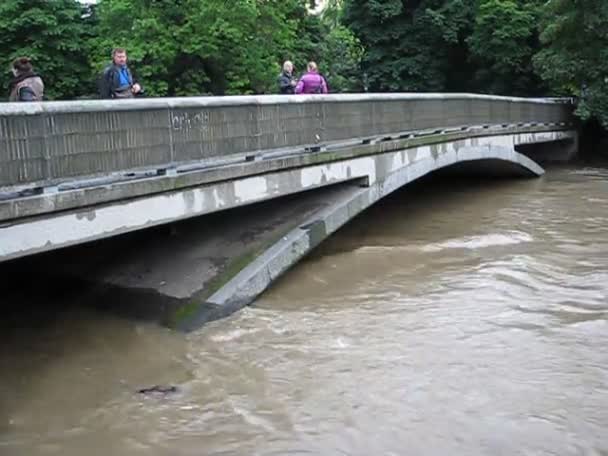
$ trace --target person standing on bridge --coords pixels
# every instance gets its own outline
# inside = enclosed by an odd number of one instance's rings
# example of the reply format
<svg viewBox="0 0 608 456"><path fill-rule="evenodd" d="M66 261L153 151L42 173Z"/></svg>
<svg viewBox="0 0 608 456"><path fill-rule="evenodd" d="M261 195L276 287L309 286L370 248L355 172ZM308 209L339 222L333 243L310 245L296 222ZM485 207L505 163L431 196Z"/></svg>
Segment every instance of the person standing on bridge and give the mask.
<svg viewBox="0 0 608 456"><path fill-rule="evenodd" d="M12 68L13 78L9 85L9 101L14 102L22 102L43 101L44 84L41 78L34 71L31 61L28 57L21 57L14 60L12 64Z"/></svg>
<svg viewBox="0 0 608 456"><path fill-rule="evenodd" d="M310 61L307 66L307 71L300 79L295 89L295 94L327 94L328 90L326 81L324 77L318 73L317 63Z"/></svg>
<svg viewBox="0 0 608 456"><path fill-rule="evenodd" d="M297 82L293 75L293 71L294 67L292 61L285 61L283 65L283 70L278 79L279 90L281 94L294 94Z"/></svg>
<svg viewBox="0 0 608 456"><path fill-rule="evenodd" d="M121 48L117 48L112 51L112 63L106 67L99 82L99 90L100 98L105 99L112 99L133 98L135 95L143 93L142 87L134 79L127 65L127 54L125 49Z"/></svg>

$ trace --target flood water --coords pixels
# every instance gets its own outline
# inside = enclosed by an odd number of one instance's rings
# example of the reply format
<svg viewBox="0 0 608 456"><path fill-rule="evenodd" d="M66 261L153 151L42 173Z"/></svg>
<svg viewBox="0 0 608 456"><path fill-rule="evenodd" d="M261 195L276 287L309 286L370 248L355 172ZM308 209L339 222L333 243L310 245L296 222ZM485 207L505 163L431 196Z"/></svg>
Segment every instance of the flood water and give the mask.
<svg viewBox="0 0 608 456"><path fill-rule="evenodd" d="M126 320L90 309L75 296L71 305L48 302L9 315L0 326L0 455L317 455L608 455L608 169L594 166L554 167L542 179L493 181L429 179L413 185L365 213L321 246L313 255L289 272L251 307L186 336L145 323ZM178 393L142 395L136 389L157 384L178 385Z"/></svg>

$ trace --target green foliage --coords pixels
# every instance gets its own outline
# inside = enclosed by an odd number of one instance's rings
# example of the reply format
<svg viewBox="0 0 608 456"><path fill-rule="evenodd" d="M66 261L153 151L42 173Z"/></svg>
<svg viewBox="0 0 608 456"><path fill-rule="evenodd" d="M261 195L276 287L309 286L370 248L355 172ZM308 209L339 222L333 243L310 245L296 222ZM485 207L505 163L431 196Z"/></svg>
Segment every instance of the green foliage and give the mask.
<svg viewBox="0 0 608 456"><path fill-rule="evenodd" d="M464 62L459 62L467 31L471 27L474 0L423 0L415 1L393 0L346 0L344 12L344 23L350 27L366 49L362 64L367 77L370 91L440 91L454 84L447 79L453 77L457 80L467 80L462 75L463 68L457 68L452 76L452 68Z"/></svg>
<svg viewBox="0 0 608 456"><path fill-rule="evenodd" d="M470 51L478 69L476 73L476 86L491 92L515 95L529 95L537 92L541 85L532 68L532 57L539 47L537 26L540 13L539 1L493 0L481 0L476 11L473 33L467 40Z"/></svg>
<svg viewBox="0 0 608 456"><path fill-rule="evenodd" d="M322 12L322 17L324 22L328 24L330 27L334 27L340 24L342 20L343 14L344 0L326 0L325 8Z"/></svg>
<svg viewBox="0 0 608 456"><path fill-rule="evenodd" d="M608 129L608 3L604 0L553 0L547 4L543 17L541 39L545 47L534 58L535 67L540 74L558 94L581 96L577 112L583 119L596 118ZM586 90L582 90L586 85Z"/></svg>
<svg viewBox="0 0 608 456"><path fill-rule="evenodd" d="M368 77L371 90L386 91L472 91L523 95L537 92L543 87L532 68L532 57L539 47L537 27L541 0L420 0L416 1L396 0L347 0L343 17L366 48L363 65Z"/></svg>
<svg viewBox="0 0 608 456"><path fill-rule="evenodd" d="M0 0L0 58L4 67L0 74L0 87L7 88L10 79L9 66L14 58L22 56L29 56L35 65L35 69L43 78L47 87L45 94L48 99L72 98L87 90L89 84L86 41L88 36L86 30L87 20L82 17L82 6L76 0Z"/></svg>
<svg viewBox="0 0 608 456"><path fill-rule="evenodd" d="M359 41L350 30L346 27L340 25L333 28L329 31L325 40L326 49L324 53L323 60L326 69L324 73L332 92L360 92L363 88L363 82L361 76L360 64L364 51Z"/></svg>

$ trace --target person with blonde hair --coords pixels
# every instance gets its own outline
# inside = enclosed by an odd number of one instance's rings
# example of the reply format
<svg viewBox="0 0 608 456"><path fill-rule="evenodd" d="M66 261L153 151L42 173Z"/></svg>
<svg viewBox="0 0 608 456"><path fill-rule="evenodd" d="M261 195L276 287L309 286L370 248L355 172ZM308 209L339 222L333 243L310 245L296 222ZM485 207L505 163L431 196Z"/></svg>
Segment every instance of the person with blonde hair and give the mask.
<svg viewBox="0 0 608 456"><path fill-rule="evenodd" d="M300 79L295 89L295 94L324 94L328 93L328 88L324 77L319 74L317 64L312 61L307 64L307 71Z"/></svg>
<svg viewBox="0 0 608 456"><path fill-rule="evenodd" d="M294 94L294 90L297 82L293 75L294 64L288 60L284 62L283 67L282 73L279 75L278 80L279 90L281 94Z"/></svg>
<svg viewBox="0 0 608 456"><path fill-rule="evenodd" d="M12 62L12 69L13 77L9 86L9 101L14 102L21 102L42 101L44 92L44 84L41 78L34 71L30 58L26 57L19 57Z"/></svg>

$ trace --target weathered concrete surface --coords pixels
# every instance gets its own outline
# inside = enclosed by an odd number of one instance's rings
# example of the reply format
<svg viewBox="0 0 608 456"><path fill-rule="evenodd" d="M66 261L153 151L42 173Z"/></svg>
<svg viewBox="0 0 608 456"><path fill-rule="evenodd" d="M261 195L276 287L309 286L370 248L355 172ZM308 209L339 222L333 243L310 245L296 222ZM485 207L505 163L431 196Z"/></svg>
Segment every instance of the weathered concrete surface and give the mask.
<svg viewBox="0 0 608 456"><path fill-rule="evenodd" d="M168 172L177 164L211 161L228 157L242 158L255 152L332 142L399 132L486 125L560 124L571 121L572 107L568 100L532 99L466 94L355 94L349 95L205 97L195 98L124 100L119 101L97 100L91 101L0 104L0 189L18 187L48 189L64 182L144 169Z"/></svg>
<svg viewBox="0 0 608 456"><path fill-rule="evenodd" d="M224 316L240 307L242 303L219 306L206 302L210 296L230 282L245 268L270 249L321 209L330 206L337 197L358 190L357 183L351 183L305 193L243 208L209 215L166 227L161 227L47 254L40 257L29 257L18 262L18 269L27 274L46 277L58 283L78 284L83 293L81 300L133 317L155 320L175 328L186 329L196 327L199 322ZM10 264L5 264L6 268L16 269Z"/></svg>
<svg viewBox="0 0 608 456"><path fill-rule="evenodd" d="M180 225L176 236L168 236L159 243L157 237L150 243L144 235L136 243L130 237L84 248L79 246L77 257L65 257L54 271L61 277L88 281L98 284L98 299L106 299L114 305L132 307L134 302L140 313L160 320L172 327L186 330L195 328L207 321L223 317L247 305L284 272L332 233L375 202L408 183L433 171L457 164L467 163L481 166L486 173L514 176L538 176L544 172L538 165L513 149L513 138L503 138L495 144L471 143L422 149L386 156L375 168L375 176L364 181L351 181L245 208L202 217Z"/></svg>
<svg viewBox="0 0 608 456"><path fill-rule="evenodd" d="M408 167L402 168L389 175L382 181L378 181L368 187L346 189L331 196L331 203L310 216L306 222L293 230L270 247L207 299L205 311L200 313L190 323L196 326L213 319L219 314L224 315L249 304L265 289L284 272L330 235L361 212L382 198L408 183L436 170L457 164L470 163L472 169L477 165L482 166L487 176L496 175L537 177L544 173L543 169L526 157L510 149L499 146L472 146L445 153L440 157L426 158Z"/></svg>
<svg viewBox="0 0 608 456"><path fill-rule="evenodd" d="M350 158L344 159L339 155L317 157L310 165L301 167L289 167L276 172L245 176L227 181L219 181L200 186L76 210L49 214L45 216L20 219L0 226L0 261L78 244L232 208L252 204L270 199L354 180L363 180L371 186L389 181L395 173L426 166L428 172L443 166L446 159L455 162L483 158L487 150L501 148L512 153L517 145L560 140L577 136L575 132L558 130L508 134L499 134L461 139L440 143L425 144L425 138L421 138L418 146L396 150L391 147L392 139L383 143L389 152L380 152L373 155L350 153ZM523 156L505 155L504 160L518 162ZM530 168L535 165L531 162L525 165Z"/></svg>
<svg viewBox="0 0 608 456"><path fill-rule="evenodd" d="M0 222L90 206L159 193L175 191L180 189L295 168L341 160L366 155L370 155L405 149L421 145L428 145L487 136L567 130L566 127L554 125L519 126L509 125L488 127L473 127L453 130L405 132L373 138L356 138L350 141L326 143L323 149L318 151L306 150L304 146L254 153L251 160L218 159L211 162L200 162L174 166L172 173L159 175L156 171L127 172L119 175L115 174L88 180L72 181L57 185L55 191L18 197L13 193L0 193Z"/></svg>

